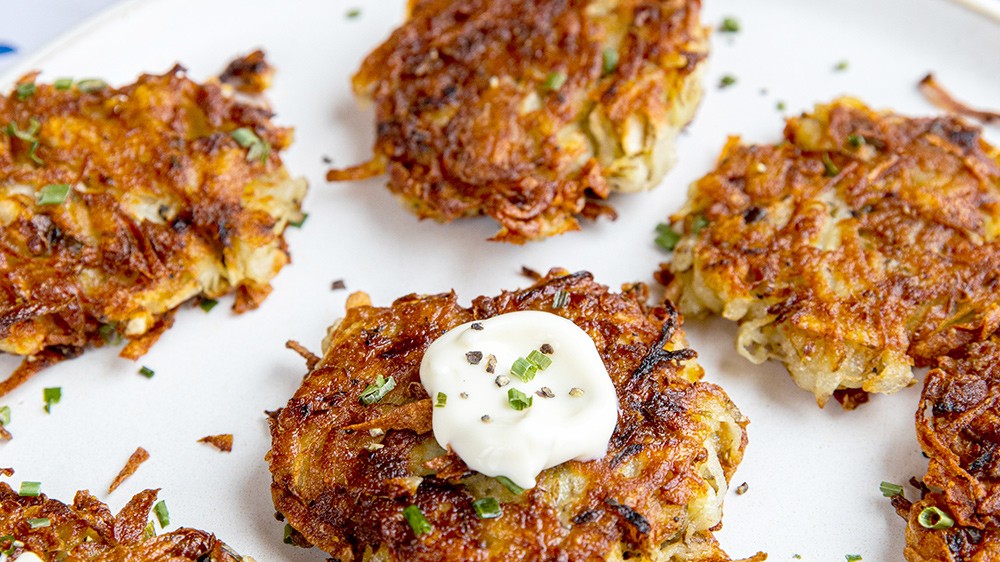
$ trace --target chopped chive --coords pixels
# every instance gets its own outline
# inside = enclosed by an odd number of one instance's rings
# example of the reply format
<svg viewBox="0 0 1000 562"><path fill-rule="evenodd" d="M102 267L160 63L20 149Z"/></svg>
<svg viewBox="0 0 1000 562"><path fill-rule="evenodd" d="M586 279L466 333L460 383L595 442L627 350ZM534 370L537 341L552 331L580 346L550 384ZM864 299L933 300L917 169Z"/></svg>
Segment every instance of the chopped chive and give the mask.
<svg viewBox="0 0 1000 562"><path fill-rule="evenodd" d="M719 82L719 88L721 89L729 87L735 84L737 80L735 76L727 74L727 75L722 76Z"/></svg>
<svg viewBox="0 0 1000 562"><path fill-rule="evenodd" d="M0 407L0 426L5 426L10 424L11 418L11 411L9 406L5 405Z"/></svg>
<svg viewBox="0 0 1000 562"><path fill-rule="evenodd" d="M121 337L114 325L110 324L102 324L98 331L104 341L108 344L116 344L121 341Z"/></svg>
<svg viewBox="0 0 1000 562"><path fill-rule="evenodd" d="M44 162L36 153L40 144L37 140L31 143L29 151L29 158L36 164L40 166L45 164Z"/></svg>
<svg viewBox="0 0 1000 562"><path fill-rule="evenodd" d="M17 548L24 546L23 542L19 541L12 535L4 535L0 537L0 545L9 541L10 545L7 549L0 550L0 554L10 556L14 553Z"/></svg>
<svg viewBox="0 0 1000 562"><path fill-rule="evenodd" d="M845 558L847 562L854 562L861 561L863 557L859 554L847 554L846 553Z"/></svg>
<svg viewBox="0 0 1000 562"><path fill-rule="evenodd" d="M288 226L296 228L301 228L308 217L308 213L301 213L301 217L296 220L289 220Z"/></svg>
<svg viewBox="0 0 1000 562"><path fill-rule="evenodd" d="M25 142L37 142L35 135L41 127L40 123L36 118L31 118L27 129L22 130L13 122L9 123L4 130L8 135L13 136Z"/></svg>
<svg viewBox="0 0 1000 562"><path fill-rule="evenodd" d="M395 387L396 383L393 377L386 378L378 374L374 383L368 385L362 392L359 397L359 401L363 404L370 405L379 401L390 391Z"/></svg>
<svg viewBox="0 0 1000 562"><path fill-rule="evenodd" d="M777 101L775 106L776 110L780 111L784 111L786 108L786 104L784 101L778 100L780 101Z"/></svg>
<svg viewBox="0 0 1000 562"><path fill-rule="evenodd" d="M103 80L91 78L89 79L83 79L77 82L76 86L78 90L84 93L90 93L99 91L104 89L108 86Z"/></svg>
<svg viewBox="0 0 1000 562"><path fill-rule="evenodd" d="M495 479L512 493L516 495L520 495L526 490L519 486L506 476L496 476Z"/></svg>
<svg viewBox="0 0 1000 562"><path fill-rule="evenodd" d="M446 406L447 400L447 395L442 392L438 392L436 395L435 407L442 408Z"/></svg>
<svg viewBox="0 0 1000 562"><path fill-rule="evenodd" d="M895 484L889 482L883 481L880 485L880 490L884 497L888 497L903 496L903 486Z"/></svg>
<svg viewBox="0 0 1000 562"><path fill-rule="evenodd" d="M952 527L955 524L953 519L937 507L931 506L922 510L918 517L918 522L925 528L938 530Z"/></svg>
<svg viewBox="0 0 1000 562"><path fill-rule="evenodd" d="M55 205L64 203L70 191L70 184L47 184L37 193L36 200L37 205Z"/></svg>
<svg viewBox="0 0 1000 562"><path fill-rule="evenodd" d="M67 90L71 88L73 84L73 78L64 77L57 79L53 82L53 85L56 90L63 91Z"/></svg>
<svg viewBox="0 0 1000 562"><path fill-rule="evenodd" d="M553 298L552 308L557 309L564 308L568 304L570 295L567 291L563 290L558 290L555 294Z"/></svg>
<svg viewBox="0 0 1000 562"><path fill-rule="evenodd" d="M520 357L515 360L510 369L510 373L524 382L528 382L533 379L537 371L537 367L523 357Z"/></svg>
<svg viewBox="0 0 1000 562"><path fill-rule="evenodd" d="M665 250L668 251L673 251L681 238L681 234L677 232L668 223L661 223L656 226L657 235L655 239L655 243Z"/></svg>
<svg viewBox="0 0 1000 562"><path fill-rule="evenodd" d="M48 527L51 525L51 520L48 518L31 518L27 520L30 527L32 529Z"/></svg>
<svg viewBox="0 0 1000 562"><path fill-rule="evenodd" d="M152 538L156 536L155 528L152 521L149 521L144 529L144 536L147 538Z"/></svg>
<svg viewBox="0 0 1000 562"><path fill-rule="evenodd" d="M726 33L735 33L740 31L740 26L739 22L736 18L732 17L727 17L723 19L723 20L719 28L720 31Z"/></svg>
<svg viewBox="0 0 1000 562"><path fill-rule="evenodd" d="M508 397L508 402L514 410L521 411L532 406L533 398L520 391L515 388L510 388L507 393Z"/></svg>
<svg viewBox="0 0 1000 562"><path fill-rule="evenodd" d="M169 512L164 500L161 500L154 505L153 510L161 529L169 525L170 521Z"/></svg>
<svg viewBox="0 0 1000 562"><path fill-rule="evenodd" d="M209 298L205 298L200 301L199 306L206 313L210 312L213 308L219 304L219 300Z"/></svg>
<svg viewBox="0 0 1000 562"><path fill-rule="evenodd" d="M841 60L834 66L834 70L837 71L844 71L848 68L849 64L847 60Z"/></svg>
<svg viewBox="0 0 1000 562"><path fill-rule="evenodd" d="M706 227L709 226L710 222L706 216L702 214L697 214L693 219L692 228L692 232L696 234L702 230Z"/></svg>
<svg viewBox="0 0 1000 562"><path fill-rule="evenodd" d="M41 484L40 482L26 481L22 481L21 486L20 484L18 495L24 497L36 497L40 495L40 488Z"/></svg>
<svg viewBox="0 0 1000 562"><path fill-rule="evenodd" d="M361 12L360 8L350 8L346 13L346 17L349 19L354 19L360 16Z"/></svg>
<svg viewBox="0 0 1000 562"><path fill-rule="evenodd" d="M619 61L619 54L618 50L612 47L607 47L602 52L602 74L607 75L613 73L617 68Z"/></svg>
<svg viewBox="0 0 1000 562"><path fill-rule="evenodd" d="M433 528L417 505L410 505L403 510L403 515L416 536L420 536L427 533L431 532Z"/></svg>
<svg viewBox="0 0 1000 562"><path fill-rule="evenodd" d="M60 402L61 398L61 387L43 388L43 399L45 403L44 409L46 413L51 413L51 407L52 405Z"/></svg>
<svg viewBox="0 0 1000 562"><path fill-rule="evenodd" d="M563 86L567 79L567 75L561 71L556 71L548 74L543 84L543 89L550 91L557 91Z"/></svg>
<svg viewBox="0 0 1000 562"><path fill-rule="evenodd" d="M270 151L270 145L264 141L251 129L247 127L241 127L229 133L233 139L242 147L248 149L246 160L251 161L256 159L263 163L265 162Z"/></svg>
<svg viewBox="0 0 1000 562"><path fill-rule="evenodd" d="M30 82L28 83L23 83L18 85L16 89L16 96L19 101L22 101L34 95L36 91L36 86L34 82Z"/></svg>
<svg viewBox="0 0 1000 562"><path fill-rule="evenodd" d="M284 527L283 536L283 543L291 545L295 544L292 535L294 531L290 524L286 523Z"/></svg>
<svg viewBox="0 0 1000 562"><path fill-rule="evenodd" d="M502 514L502 510L497 499L490 497L486 497L473 501L473 507L477 515L481 519L491 519L500 517Z"/></svg>
<svg viewBox="0 0 1000 562"><path fill-rule="evenodd" d="M848 143L851 147L858 148L866 144L866 140L863 136L855 134L851 134L846 138Z"/></svg>
<svg viewBox="0 0 1000 562"><path fill-rule="evenodd" d="M824 169L824 174L828 177L834 177L840 173L840 169L834 164L829 155L829 153L824 152L822 158Z"/></svg>
<svg viewBox="0 0 1000 562"><path fill-rule="evenodd" d="M540 370L544 370L551 365L552 359L543 354L537 350L533 350L527 355L527 360L536 366Z"/></svg>
<svg viewBox="0 0 1000 562"><path fill-rule="evenodd" d="M147 378L151 378L155 375L155 371L154 371L146 366L143 366L139 369L138 373L143 376Z"/></svg>

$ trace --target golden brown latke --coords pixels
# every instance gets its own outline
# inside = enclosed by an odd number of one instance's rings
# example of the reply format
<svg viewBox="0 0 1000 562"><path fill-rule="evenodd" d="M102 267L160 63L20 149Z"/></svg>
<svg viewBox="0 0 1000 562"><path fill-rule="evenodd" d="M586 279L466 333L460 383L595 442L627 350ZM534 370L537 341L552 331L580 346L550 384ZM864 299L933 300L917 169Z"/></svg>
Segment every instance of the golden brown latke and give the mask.
<svg viewBox="0 0 1000 562"><path fill-rule="evenodd" d="M646 288L642 285L625 286L622 294L611 293L587 274L555 270L527 289L476 298L469 309L459 306L455 293L400 298L387 308L372 307L362 295L351 300L345 317L329 330L322 359L306 354L312 369L286 407L271 416L272 449L268 456L273 477L272 494L277 509L303 538L341 560L657 560L729 560L711 533L721 525L722 500L746 444L745 419L721 389L698 381L703 372L685 341L672 307L645 308ZM443 332L462 323L520 310L545 310L572 320L592 337L617 389L621 412L605 458L590 462L570 461L540 473L537 486L517 496L494 479L469 470L458 456L439 447L431 431L431 402L419 381L419 365L426 347ZM378 375L395 377L396 387L379 402L365 407L357 397ZM418 505L435 530L416 538L401 513L410 504ZM483 521L473 512L472 501L489 496L501 501L503 516ZM559 290L570 294L566 307L554 309L552 301Z"/></svg>
<svg viewBox="0 0 1000 562"><path fill-rule="evenodd" d="M410 0L410 18L365 60L352 82L358 96L374 100L377 132L373 161L349 169L330 171L329 180L361 179L389 172L389 189L418 216L444 222L472 215L489 215L501 225L493 240L521 243L578 229L578 217L614 216L614 211L602 202L612 190L633 191L653 188L675 161L674 143L677 132L692 119L702 92L701 75L707 52L707 32L699 22L700 0L567 0Z"/></svg>
<svg viewBox="0 0 1000 562"><path fill-rule="evenodd" d="M72 506L42 495L34 497L21 496L5 482L0 482L0 551L9 551L14 558L30 551L46 562L140 562L252 562L252 558L240 556L210 533L190 528L181 528L156 536L147 536L146 529L158 490L146 490L135 495L117 516L113 516L107 506L85 490L77 492ZM49 525L32 528L30 519L49 519Z"/></svg>
<svg viewBox="0 0 1000 562"><path fill-rule="evenodd" d="M972 344L948 357L939 359L939 367L928 373L916 418L917 437L930 463L922 484L932 490L914 504L896 497L893 503L900 515L908 520L906 558L910 562L959 562L990 561L1000 558L1000 335L994 335L990 340ZM918 521L919 513L929 507L936 507L955 520L955 526L947 529L926 529Z"/></svg>
<svg viewBox="0 0 1000 562"><path fill-rule="evenodd" d="M278 154L291 143L291 130L272 125L270 111L260 105L234 98L233 88L212 80L202 85L189 80L180 66L162 75L143 75L133 84L113 89L96 80L53 85L36 82L37 73L25 76L9 96L0 96L0 223L0 350L29 357L16 374L0 385L0 396L39 368L120 335L130 340L120 355L133 359L141 356L170 325L176 307L195 296L213 298L236 291L235 311L239 312L256 307L270 291L269 282L289 260L282 234L288 222L301 219L299 205L307 187L303 179L291 179ZM270 68L253 54L238 72L243 84L250 81L250 68L268 74ZM41 196L55 186L69 189L64 201L47 204ZM238 129L253 131L258 141L244 146L231 134Z"/></svg>
<svg viewBox="0 0 1000 562"><path fill-rule="evenodd" d="M740 353L757 364L771 357L783 361L798 385L813 392L821 406L838 388L890 393L913 383L912 365L924 366L964 344L983 339L1000 325L1000 151L980 139L980 130L952 117L914 118L873 111L855 99L843 98L787 122L784 141L776 145L742 145L737 137L727 143L715 170L692 185L688 206L671 220L684 233L662 274L684 314L713 312L740 323L737 346Z"/></svg>

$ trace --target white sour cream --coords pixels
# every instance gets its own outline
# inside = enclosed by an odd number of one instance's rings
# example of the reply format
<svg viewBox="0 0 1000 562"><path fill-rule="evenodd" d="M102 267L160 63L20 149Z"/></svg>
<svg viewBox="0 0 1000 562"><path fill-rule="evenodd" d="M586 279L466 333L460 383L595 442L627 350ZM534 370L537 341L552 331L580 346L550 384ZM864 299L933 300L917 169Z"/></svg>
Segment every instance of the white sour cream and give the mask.
<svg viewBox="0 0 1000 562"><path fill-rule="evenodd" d="M39 556L33 552L29 551L25 551L15 559L18 562L43 562Z"/></svg>
<svg viewBox="0 0 1000 562"><path fill-rule="evenodd" d="M427 348L420 367L421 382L435 404L440 392L446 396L445 405L433 407L433 430L436 440L444 447L450 447L472 469L489 476L505 476L522 488L534 488L536 476L543 470L569 460L587 461L603 457L617 421L618 403L615 388L591 338L572 322L554 314L538 311L519 311L461 325L444 334ZM531 381L524 382L511 373L512 364L519 358L527 358L532 350L545 351L551 363L546 369L539 369ZM507 394L512 387L531 397L531 406L519 411L512 407ZM491 354L496 358L495 373L487 372ZM499 376L510 380L501 388L496 382ZM475 365L476 351L483 355ZM537 392L553 396L541 397Z"/></svg>

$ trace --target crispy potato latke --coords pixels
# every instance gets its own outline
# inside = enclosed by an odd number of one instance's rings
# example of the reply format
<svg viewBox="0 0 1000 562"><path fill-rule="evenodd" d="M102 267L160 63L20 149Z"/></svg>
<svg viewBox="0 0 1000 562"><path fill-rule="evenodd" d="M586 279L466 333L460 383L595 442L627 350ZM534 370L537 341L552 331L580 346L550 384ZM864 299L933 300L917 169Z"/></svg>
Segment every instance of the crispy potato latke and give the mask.
<svg viewBox="0 0 1000 562"><path fill-rule="evenodd" d="M952 117L912 118L871 110L855 99L843 98L787 122L784 141L776 145L744 145L735 137L726 144L715 170L692 185L688 206L670 221L682 234L671 263L663 267L661 278L684 314L718 313L739 323L738 352L757 364L771 357L784 362L798 386L813 392L820 406L834 393L866 392L892 393L913 383L912 366L931 366L936 359L971 342L982 340L1000 326L1000 152L980 138L981 130Z"/></svg>
<svg viewBox="0 0 1000 562"><path fill-rule="evenodd" d="M647 309L645 285L626 286L622 294L611 293L587 274L554 270L527 289L476 298L469 309L460 306L454 293L399 298L388 308L373 307L363 295L349 304L346 316L329 329L322 358L306 357L314 366L285 408L271 415L272 449L268 456L273 477L272 494L277 509L303 539L341 560L568 560L729 561L711 533L721 525L723 497L746 444L745 419L719 387L698 381L703 373L686 344L676 312L667 306ZM570 461L541 472L536 487L516 494L491 477L471 471L457 455L439 447L431 431L431 401L419 381L419 367L425 348L442 333L460 324L519 310L545 310L572 320L592 337L616 388L621 409L606 457L590 462ZM380 402L366 406L357 397L378 376L393 377L397 385ZM419 506L434 530L417 538L404 519L403 509L412 504ZM499 500L503 515L495 519L478 519L472 501L490 496ZM554 299L561 290L569 294L565 307L553 307Z"/></svg>
<svg viewBox="0 0 1000 562"><path fill-rule="evenodd" d="M101 562L124 561L161 562L252 562L252 558L240 556L210 533L188 528L181 528L157 536L147 530L150 524L150 513L157 496L157 490L146 490L135 495L117 516L112 515L108 507L85 490L77 492L73 504L68 505L45 496L21 496L5 482L0 482L0 550L16 558L30 551L46 562Z"/></svg>
<svg viewBox="0 0 1000 562"><path fill-rule="evenodd" d="M990 340L973 344L939 361L939 367L928 373L916 418L917 437L930 463L922 483L930 492L913 504L895 497L893 503L900 515L908 520L905 557L910 562L982 562L1000 559L1000 335L994 335ZM919 514L929 508L936 508L955 521L953 526L940 529L927 528L919 523Z"/></svg>
<svg viewBox="0 0 1000 562"><path fill-rule="evenodd" d="M329 171L328 180L359 180L389 171L389 189L418 216L444 222L467 216L488 215L501 225L493 240L521 243L578 229L578 217L616 216L604 202L611 191L637 191L655 187L675 161L675 135L692 119L702 92L701 75L708 48L706 31L699 22L700 0L614 0L605 2L537 0L411 0L409 19L366 59L352 81L356 94L375 102L377 137L372 161L348 169Z"/></svg>
<svg viewBox="0 0 1000 562"><path fill-rule="evenodd" d="M180 66L162 75L143 75L133 84L114 89L97 80L36 82L37 73L24 76L9 96L0 96L0 285L0 350L29 357L16 374L0 385L1 396L43 366L80 353L88 345L100 346L121 336L129 340L120 355L133 359L142 355L171 324L174 311L183 302L196 297L213 298L236 291L235 311L255 308L270 291L269 282L289 260L282 234L287 224L301 219L299 207L306 190L305 180L290 178L278 154L291 143L291 130L274 126L268 108L216 80L201 84L189 80ZM230 74L250 83L252 69L269 76L270 69L257 52Z"/></svg>

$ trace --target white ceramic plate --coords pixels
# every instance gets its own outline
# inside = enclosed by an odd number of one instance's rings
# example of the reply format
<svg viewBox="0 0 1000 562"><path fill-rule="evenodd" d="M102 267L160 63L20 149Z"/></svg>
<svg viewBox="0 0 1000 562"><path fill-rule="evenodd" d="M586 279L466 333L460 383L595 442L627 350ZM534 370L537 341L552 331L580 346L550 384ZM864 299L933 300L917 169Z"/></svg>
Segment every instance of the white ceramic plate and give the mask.
<svg viewBox="0 0 1000 562"><path fill-rule="evenodd" d="M15 466L14 487L22 480L41 480L45 493L69 501L75 489L88 488L117 509L138 489L160 487L174 524L208 529L256 560L324 560L324 553L282 545L282 524L274 520L264 455L270 446L264 411L284 405L306 372L301 359L283 346L291 338L316 351L328 325L342 313L347 291L330 291L331 281L344 278L349 290L365 290L382 306L403 293L457 290L463 301L528 283L519 273L522 264L541 271L553 266L592 270L598 280L615 287L625 281L649 281L658 263L669 258L653 244L654 226L683 203L689 183L709 170L729 133L764 143L778 139L784 123L775 103L782 100L789 115L842 94L853 94L873 105L916 115L936 112L916 91L916 82L930 70L951 90L973 104L997 105L1000 81L1000 25L983 13L998 12L992 0L975 0L979 13L941 0L754 1L706 0L704 21L715 26L727 15L739 18L743 30L732 36L715 34L706 95L696 119L679 143L680 164L653 193L613 197L620 220L586 225L584 231L521 247L487 243L495 224L484 218L445 225L419 221L402 209L377 180L354 184L326 184L323 155L342 165L365 160L372 140L372 112L353 101L347 80L360 61L403 17L403 2L342 0L150 0L125 2L21 64L1 81L5 89L24 70L44 69L42 78L98 76L120 85L142 72L162 72L180 61L199 79L214 75L234 56L262 46L279 71L270 95L281 123L296 126L296 143L285 157L289 169L310 179L306 225L287 234L294 262L275 279L273 293L259 310L237 317L221 306L209 314L185 306L173 326L138 364L121 359L108 347L48 369L0 401L12 408L14 440L0 447L0 466ZM729 494L720 540L733 557L768 551L772 560L844 560L844 554L861 554L865 560L901 560L904 526L878 491L880 480L902 482L925 471L912 426L919 385L892 396L878 396L855 412L844 412L835 404L818 410L810 394L797 389L779 364L752 365L733 352L734 327L722 320L691 321L686 328L710 380L722 385L751 420L750 445L733 484L749 483L746 495ZM140 444L152 457L110 498L103 492L131 453ZM235 433L234 452L222 454L195 440L216 433ZM62 400L48 416L42 411L42 388L62 386ZM725 73L735 75L737 84L722 91L714 86ZM2 355L0 373L12 372L19 360ZM156 370L149 380L136 373L141 364ZM987 138L1000 143L1000 130L986 129ZM345 16L355 6L363 10L357 19ZM833 70L844 59L848 69Z"/></svg>

